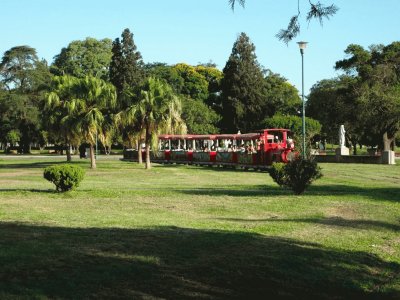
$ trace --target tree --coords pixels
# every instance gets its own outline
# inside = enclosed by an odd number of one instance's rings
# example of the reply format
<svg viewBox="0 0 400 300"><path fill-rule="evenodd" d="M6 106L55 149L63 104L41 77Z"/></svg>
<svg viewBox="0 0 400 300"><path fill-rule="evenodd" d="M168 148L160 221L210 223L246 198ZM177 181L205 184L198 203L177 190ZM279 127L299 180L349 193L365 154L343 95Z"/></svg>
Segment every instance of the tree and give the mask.
<svg viewBox="0 0 400 300"><path fill-rule="evenodd" d="M198 72L197 73L196 67L191 66L183 63L179 63L172 67L177 71L178 76L179 76L183 79L183 83L178 93L183 95L188 96L193 99L196 99L204 101L208 98L208 82L204 76Z"/></svg>
<svg viewBox="0 0 400 300"><path fill-rule="evenodd" d="M125 113L137 104L139 91L138 90L145 77L144 65L141 54L138 50L134 42L133 35L128 28L122 32L121 38L116 38L112 44L112 56L109 73L111 82L116 88L117 93L118 107L120 111L125 111L123 120L124 126L120 128L124 141L132 141L134 138L140 150L141 139L141 125L136 123L136 118L132 119L133 115ZM139 164L142 160L140 151L139 150Z"/></svg>
<svg viewBox="0 0 400 300"><path fill-rule="evenodd" d="M219 114L215 111L221 111L221 107L219 102L220 82L223 76L221 71L212 66L207 66L203 65L193 66L181 63L171 66L160 63L146 65L147 72L156 77L164 79L182 99L182 117L186 124L189 133L212 133L219 132L217 125L220 119Z"/></svg>
<svg viewBox="0 0 400 300"><path fill-rule="evenodd" d="M19 152L30 153L31 142L39 140L41 127L39 113L40 102L44 90L49 83L51 78L46 61L38 59L35 49L28 46L16 46L5 52L0 65L0 78L2 87L0 128L3 134L12 129L19 130L21 135Z"/></svg>
<svg viewBox="0 0 400 300"><path fill-rule="evenodd" d="M107 80L108 78L108 72L111 60L112 52L111 53L112 41L108 38L100 40L89 37L82 41L79 40L73 41L66 47L62 49L60 53L54 57L54 61L51 67L51 71L56 75L71 75L79 78L83 78L86 76L92 76Z"/></svg>
<svg viewBox="0 0 400 300"><path fill-rule="evenodd" d="M328 19L332 16L336 14L338 10L337 6L333 4L329 5L325 5L319 2L315 3L309 0L310 7L308 12L306 16L306 20L309 24L312 19L317 19L322 27L323 23L323 19ZM287 29L281 29L276 35L277 38L287 44L297 36L300 32L301 27L299 19L301 15L300 6L300 0L298 0L297 7L297 15L291 16ZM237 2L243 7L244 7L246 0L229 0L229 3L233 11Z"/></svg>
<svg viewBox="0 0 400 300"><path fill-rule="evenodd" d="M5 52L0 65L0 76L1 80L4 85L9 90L17 90L21 92L25 92L32 89L34 87L35 83L32 75L35 71L39 62L35 49L28 46L17 46L10 49Z"/></svg>
<svg viewBox="0 0 400 300"><path fill-rule="evenodd" d="M136 112L137 117L144 126L145 136L146 160L146 169L151 169L150 156L150 146L156 147L157 136L162 133L167 133L171 134L178 133L186 133L186 126L181 117L181 104L180 100L173 92L172 88L166 83L158 78L150 77L144 83L141 89L141 93Z"/></svg>
<svg viewBox="0 0 400 300"><path fill-rule="evenodd" d="M48 101L49 105L56 107L60 107L61 116L56 116L60 123L59 126L64 131L69 131L72 137L78 135L82 141L90 144L90 150L91 168L96 168L96 164L94 152L94 146L98 137L104 144L106 134L104 125L106 117L106 111L116 105L116 93L113 85L95 77L87 76L84 78L76 78L68 76L57 79L61 84L53 92L49 94Z"/></svg>
<svg viewBox="0 0 400 300"><path fill-rule="evenodd" d="M188 133L197 134L214 134L219 132L219 128L215 125L220 121L220 117L217 113L201 100L196 100L184 97L182 99L182 118L185 122L187 126Z"/></svg>
<svg viewBox="0 0 400 300"><path fill-rule="evenodd" d="M285 115L295 115L300 109L301 105L301 101L298 90L283 77L271 71L267 71L267 76L265 77L265 81L266 97L267 101L265 109L264 109L270 117L278 113Z"/></svg>
<svg viewBox="0 0 400 300"><path fill-rule="evenodd" d="M283 128L290 129L294 135L295 143L298 148L302 146L301 140L302 134L302 118L298 116L290 115L284 115L278 114L264 120L264 128ZM305 118L306 128L306 144L310 145L313 138L318 135L321 131L321 124L317 120L307 117ZM311 149L308 146L307 149Z"/></svg>
<svg viewBox="0 0 400 300"><path fill-rule="evenodd" d="M250 42L249 38L245 33L241 33L233 46L232 52L223 70L224 77L221 82L222 98L222 118L223 130L226 132L236 132L239 130L246 132L258 128L261 122L265 117L264 113L265 101L265 87L263 73L256 59L255 50L255 46Z"/></svg>
<svg viewBox="0 0 400 300"><path fill-rule="evenodd" d="M79 132L76 128L78 121L76 115L70 113L69 106L70 102L74 99L76 92L73 88L79 84L79 79L69 75L65 75L63 76L55 76L52 81L50 88L50 91L46 96L44 108L44 122L50 134L56 142L67 146L67 160L68 162L72 160L71 153L71 145L78 146L81 140Z"/></svg>
<svg viewBox="0 0 400 300"><path fill-rule="evenodd" d="M358 108L357 112L362 116L364 130L372 135L380 135L382 138L382 146L383 150L390 150L400 129L400 42L394 42L387 46L379 45L371 46L368 51L358 45L349 45L345 51L349 57L336 63L336 69L345 71L348 75L353 77L355 82L353 89L358 102Z"/></svg>
<svg viewBox="0 0 400 300"><path fill-rule="evenodd" d="M353 153L357 155L357 144L361 142L366 133L363 118L355 91L355 85L356 81L353 77L347 76L341 76L337 78L327 80L323 80L315 84L311 89L306 106L307 115L319 121L322 125L322 130L321 134L323 139L327 138L332 141L337 142L339 126L342 124L346 127L346 138L351 144L353 149Z"/></svg>
<svg viewBox="0 0 400 300"><path fill-rule="evenodd" d="M122 39L116 38L112 44L112 55L109 73L110 73L110 80L114 85L116 87L118 96L120 97L124 91L128 89L137 88L143 81L145 77L144 69L144 65L141 54L138 50L134 42L133 35L127 27L121 34Z"/></svg>
<svg viewBox="0 0 400 300"><path fill-rule="evenodd" d="M152 77L151 76L159 78L164 80L171 86L175 93L180 94L183 88L184 84L184 80L178 72L178 71L174 66L168 65L165 63L155 62L157 63L150 63L145 65L145 71L148 77Z"/></svg>

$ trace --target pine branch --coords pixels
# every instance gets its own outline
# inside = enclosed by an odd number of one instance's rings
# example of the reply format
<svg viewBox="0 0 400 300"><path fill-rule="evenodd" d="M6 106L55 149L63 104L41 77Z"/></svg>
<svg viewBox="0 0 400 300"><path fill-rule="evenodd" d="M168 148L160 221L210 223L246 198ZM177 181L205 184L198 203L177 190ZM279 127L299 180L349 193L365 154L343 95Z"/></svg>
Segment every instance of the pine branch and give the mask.
<svg viewBox="0 0 400 300"><path fill-rule="evenodd" d="M287 28L288 29L281 29L276 35L276 36L279 40L284 42L287 44L295 37L299 34L300 30L300 25L298 19L299 15L292 17Z"/></svg>
<svg viewBox="0 0 400 300"><path fill-rule="evenodd" d="M230 4L232 10L234 10L236 2L238 2L240 6L241 5L243 8L245 4L245 0L229 0L229 4Z"/></svg>
<svg viewBox="0 0 400 300"><path fill-rule="evenodd" d="M325 6L319 2L315 4L310 1L309 0L310 6L310 10L307 15L306 19L309 23L312 19L318 19L321 26L323 25L323 18L329 19L332 16L338 11L338 7L333 4L329 5L330 6Z"/></svg>
<svg viewBox="0 0 400 300"><path fill-rule="evenodd" d="M309 23L313 19L317 19L322 27L324 18L329 20L331 16L335 15L339 9L335 4L325 5L319 2L314 3L310 0L308 0L310 5L310 9L307 14L306 19ZM298 14L292 17L286 29L281 29L276 35L277 38L287 44L297 36L300 32L300 25L299 18L301 13L300 10L300 0L298 0L297 6ZM229 0L229 5L233 11L237 3L243 7L244 7L246 0Z"/></svg>

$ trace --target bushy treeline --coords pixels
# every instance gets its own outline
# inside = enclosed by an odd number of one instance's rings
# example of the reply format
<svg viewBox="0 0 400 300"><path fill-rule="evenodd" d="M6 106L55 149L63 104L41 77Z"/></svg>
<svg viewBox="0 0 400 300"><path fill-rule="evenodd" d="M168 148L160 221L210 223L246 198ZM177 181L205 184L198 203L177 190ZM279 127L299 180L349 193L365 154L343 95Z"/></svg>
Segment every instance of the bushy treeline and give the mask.
<svg viewBox="0 0 400 300"><path fill-rule="evenodd" d="M337 142L338 124L344 124L346 129L346 139L348 146L352 148L355 155L359 146L364 145L385 150L394 149L396 138L400 138L400 42L394 42L386 46L382 45L373 45L368 50L358 45L349 45L345 51L347 57L335 63L335 69L345 72L340 77L322 80L314 85L311 90L306 107L308 115L319 120L322 125L322 139L323 137Z"/></svg>
<svg viewBox="0 0 400 300"><path fill-rule="evenodd" d="M258 63L254 46L247 35L242 33L233 45L232 52L221 72L212 62L194 66L183 63L172 65L161 63L145 63L134 42L133 34L126 28L120 38L99 40L91 38L71 42L57 54L51 64L39 59L35 49L28 46L16 46L5 52L0 65L0 134L2 147L10 148L18 144L18 150L22 153L28 153L32 144L41 146L51 143L70 149L84 143L93 150L93 145L98 141L104 151L109 152L112 144L131 146L141 143L151 144L158 133L187 132L201 134L224 132L247 132L267 126L275 126L270 122L280 116L279 127L286 127L297 114L301 103L297 89L281 76L263 68ZM288 123L283 125L281 119L287 117Z"/></svg>

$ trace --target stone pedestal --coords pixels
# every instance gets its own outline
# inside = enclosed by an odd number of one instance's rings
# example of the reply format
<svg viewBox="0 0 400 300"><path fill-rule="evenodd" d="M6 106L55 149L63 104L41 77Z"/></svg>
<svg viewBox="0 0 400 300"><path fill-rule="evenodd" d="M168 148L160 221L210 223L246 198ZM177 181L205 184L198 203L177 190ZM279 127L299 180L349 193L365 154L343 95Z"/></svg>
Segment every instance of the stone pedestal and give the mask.
<svg viewBox="0 0 400 300"><path fill-rule="evenodd" d="M382 160L382 164L392 164L390 165L396 164L395 159L395 152L393 151L382 151L381 160Z"/></svg>
<svg viewBox="0 0 400 300"><path fill-rule="evenodd" d="M348 156L350 155L349 148L348 148L344 146L341 147L336 149L335 152L337 156Z"/></svg>

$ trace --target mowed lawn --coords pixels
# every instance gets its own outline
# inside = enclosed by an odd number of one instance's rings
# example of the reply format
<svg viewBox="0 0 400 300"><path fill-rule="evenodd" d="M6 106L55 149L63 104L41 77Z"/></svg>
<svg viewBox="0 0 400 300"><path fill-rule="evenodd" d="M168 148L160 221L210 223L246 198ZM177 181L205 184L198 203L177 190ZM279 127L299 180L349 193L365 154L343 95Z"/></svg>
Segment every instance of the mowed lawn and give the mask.
<svg viewBox="0 0 400 300"><path fill-rule="evenodd" d="M195 166L155 165L149 172L136 163L99 159L97 170L90 170L88 160L77 160L73 162L87 169L85 179L77 190L63 194L55 192L52 184L43 179L43 168L51 164L64 162L60 159L20 159L0 158L0 299L100 299L130 298L141 299L390 299L400 299L400 165L321 164L324 176L299 197L275 185L267 173Z"/></svg>

